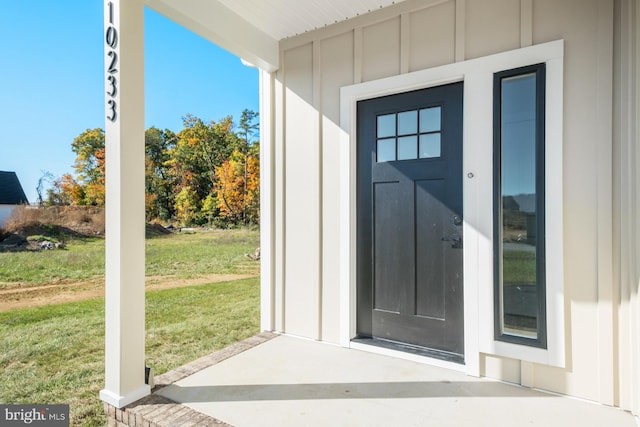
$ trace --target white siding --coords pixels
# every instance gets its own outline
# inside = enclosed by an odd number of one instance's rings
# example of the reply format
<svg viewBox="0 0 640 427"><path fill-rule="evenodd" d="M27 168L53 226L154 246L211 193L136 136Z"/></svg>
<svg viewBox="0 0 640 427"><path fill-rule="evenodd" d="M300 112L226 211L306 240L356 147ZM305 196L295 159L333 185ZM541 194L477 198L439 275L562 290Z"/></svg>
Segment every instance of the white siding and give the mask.
<svg viewBox="0 0 640 427"><path fill-rule="evenodd" d="M511 0L471 0L465 2L465 59L470 59L488 55L493 53L515 49L520 47L520 2Z"/></svg>
<svg viewBox="0 0 640 427"><path fill-rule="evenodd" d="M628 408L636 404L640 366L629 357L640 348L638 337L627 341L618 337L617 324L629 337L640 329L638 317L636 256L618 268L612 241L624 252L638 241L613 236L613 189L626 184L626 193L620 192L617 203L638 208L638 183L630 164L625 175L612 182L613 149L611 115L613 60L612 56L614 3L624 5L635 14L639 4L631 0L472 0L426 1L409 0L384 10L280 42L283 59L276 84L283 83L285 102L276 102L274 126L284 122L284 130L276 139L277 178L285 179L284 194L276 194L276 217L281 219L283 244L276 243L276 259L285 258L276 270L276 305L283 300L287 306L276 311L276 327L285 332L338 343L339 304L338 290L340 190L338 173L339 127L339 87L382 78L559 39L565 39L564 88L564 174L552 184L564 186L564 238L566 369L554 368L488 355L480 357L480 371L483 375ZM624 163L623 153L638 157L637 122L630 118L635 136L619 148L617 163ZM638 230L638 218L619 211L614 225ZM637 90L637 76L632 83L621 82L620 92ZM621 298L625 307L629 300L637 301L620 313L614 298ZM613 269L629 283L621 291ZM637 32L633 32L634 19L625 28L637 42ZM635 383L626 378L635 374Z"/></svg>
<svg viewBox="0 0 640 427"><path fill-rule="evenodd" d="M320 274L319 255L320 246L319 235L319 151L318 114L313 104L313 44L307 44L284 53L285 91L285 106L287 113L285 124L285 195L286 201L285 208L286 226L285 252L286 266L284 281L285 305L285 330L289 333L318 339L319 303L318 299Z"/></svg>
<svg viewBox="0 0 640 427"><path fill-rule="evenodd" d="M362 62L362 81L369 81L399 74L400 70L400 18L397 17L392 19L363 28L363 39L362 56L360 59Z"/></svg>
<svg viewBox="0 0 640 427"><path fill-rule="evenodd" d="M455 1L448 1L439 5L409 14L409 32L410 36L409 51L409 72L454 62L455 58Z"/></svg>
<svg viewBox="0 0 640 427"><path fill-rule="evenodd" d="M322 248L322 339L331 342L339 342L339 317L335 315L339 302L339 271L335 266L339 265L340 247L340 214L338 200L339 178L340 129L338 125L340 114L339 96L340 87L353 84L353 33L347 33L327 39L321 41L320 58L322 65L321 77L322 139Z"/></svg>

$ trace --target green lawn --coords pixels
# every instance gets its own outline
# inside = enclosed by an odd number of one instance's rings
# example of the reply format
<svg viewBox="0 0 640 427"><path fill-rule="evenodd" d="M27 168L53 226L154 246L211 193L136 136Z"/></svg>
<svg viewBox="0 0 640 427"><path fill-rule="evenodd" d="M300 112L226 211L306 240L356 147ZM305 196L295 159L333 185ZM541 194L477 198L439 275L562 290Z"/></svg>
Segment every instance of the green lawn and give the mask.
<svg viewBox="0 0 640 427"><path fill-rule="evenodd" d="M259 231L244 228L231 230L214 230L189 234L174 234L146 239L146 275L151 276L174 276L185 279L205 274L259 274L259 264L245 257L244 253L253 253L259 245ZM79 281L104 277L104 239L85 239L83 240L72 240L64 250L34 252L0 253L0 289L15 286L20 283L33 285L54 283L63 280Z"/></svg>
<svg viewBox="0 0 640 427"><path fill-rule="evenodd" d="M97 394L104 384L104 299L95 299L87 301L0 313L0 403L65 403L70 405L72 425L101 426L107 423ZM146 312L147 326L147 364L153 367L157 375L259 332L259 278L252 278L230 282L148 292Z"/></svg>
<svg viewBox="0 0 640 427"><path fill-rule="evenodd" d="M70 242L64 250L58 250L35 252L0 253L0 289L10 287L17 282L32 284L48 284L63 280L84 280L104 275L104 239L87 239L81 240L77 239Z"/></svg>
<svg viewBox="0 0 640 427"><path fill-rule="evenodd" d="M98 393L104 385L104 299L98 298L80 302L9 311L0 314L0 403L70 404L72 425L93 426L107 425ZM147 292L146 314L147 328L147 364L160 374L259 332L259 278L255 277L236 281ZM244 254L254 252L259 243L258 230L239 229L168 235L147 239L147 276L185 278L209 274L259 274L259 263L246 258ZM47 284L61 280L82 280L104 276L104 241L95 239L70 241L67 249L34 253L0 253L0 287L10 288L22 283L32 285Z"/></svg>

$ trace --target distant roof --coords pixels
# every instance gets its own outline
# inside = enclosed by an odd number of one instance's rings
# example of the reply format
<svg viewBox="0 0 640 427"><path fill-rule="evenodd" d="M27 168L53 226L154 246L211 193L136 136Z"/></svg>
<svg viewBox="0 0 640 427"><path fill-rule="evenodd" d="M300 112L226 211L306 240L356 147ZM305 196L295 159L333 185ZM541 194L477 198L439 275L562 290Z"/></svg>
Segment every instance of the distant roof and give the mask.
<svg viewBox="0 0 640 427"><path fill-rule="evenodd" d="M28 200L26 196L15 172L0 171L0 204L7 204L11 205L24 204L28 204Z"/></svg>

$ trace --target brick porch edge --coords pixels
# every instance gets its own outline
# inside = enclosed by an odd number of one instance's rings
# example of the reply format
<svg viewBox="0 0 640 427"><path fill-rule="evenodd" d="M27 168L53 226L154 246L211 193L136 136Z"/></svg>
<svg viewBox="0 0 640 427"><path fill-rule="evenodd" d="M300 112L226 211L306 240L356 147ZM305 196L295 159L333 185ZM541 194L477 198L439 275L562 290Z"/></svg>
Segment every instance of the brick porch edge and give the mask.
<svg viewBox="0 0 640 427"><path fill-rule="evenodd" d="M269 332L263 332L178 368L163 374L155 378L155 386L150 395L123 408L119 409L104 402L104 409L107 416L109 427L160 427L189 426L226 426L233 427L228 424L158 395L155 392L201 370L214 365L274 338L279 335Z"/></svg>

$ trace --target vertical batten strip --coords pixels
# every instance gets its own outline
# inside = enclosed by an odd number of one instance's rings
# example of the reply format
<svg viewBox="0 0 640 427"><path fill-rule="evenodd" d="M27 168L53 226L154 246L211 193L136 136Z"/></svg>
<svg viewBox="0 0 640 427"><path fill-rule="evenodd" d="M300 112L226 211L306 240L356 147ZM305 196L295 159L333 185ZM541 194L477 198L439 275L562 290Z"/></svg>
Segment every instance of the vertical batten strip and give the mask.
<svg viewBox="0 0 640 427"><path fill-rule="evenodd" d="M640 28L640 4L636 1L631 15L633 24L635 43L635 50L632 54L632 58L635 58L634 71L634 80L631 87L636 89L631 94L635 93L631 115L633 119L633 155L631 159L634 165L630 172L629 180L633 189L633 212L640 212L640 176L635 166L640 164L640 120L638 116L640 112ZM640 296L637 291L640 280L640 264L638 260L640 256L640 220L637 215L630 216L633 223L631 236L633 243L629 257L631 272L636 290L632 301L634 316L634 328L633 332L635 353L634 361L633 378L632 382L636 385L632 395L633 399L631 409L635 416L640 416Z"/></svg>
<svg viewBox="0 0 640 427"><path fill-rule="evenodd" d="M521 0L520 5L520 47L527 47L533 45L533 0Z"/></svg>
<svg viewBox="0 0 640 427"><path fill-rule="evenodd" d="M322 91L321 72L321 42L318 40L314 40L312 46L312 63L313 106L317 113L313 133L316 142L318 157L318 252L318 280L317 284L318 288L317 293L318 300L317 327L317 339L322 341L323 284L323 200L323 142L322 119L322 99L321 95Z"/></svg>
<svg viewBox="0 0 640 427"><path fill-rule="evenodd" d="M260 69L259 74L260 96L260 219L260 237L261 255L260 259L261 271L260 279L261 295L261 331L273 331L275 327L275 291L274 287L275 281L275 188L274 158L275 149L274 145L275 137L273 114L274 108L274 75Z"/></svg>
<svg viewBox="0 0 640 427"><path fill-rule="evenodd" d="M636 213L640 208L640 184L636 166L640 161L640 130L637 117L640 104L640 31L636 28L640 20L640 5L633 0L622 0L618 2L617 19L619 40L617 44L617 96L615 112L617 135L616 142L618 147L615 166L617 166L617 230L617 267L619 290L619 307L617 316L618 330L618 385L620 406L636 415L640 415L640 332L640 300L637 289L639 276L638 267L638 257L640 253L640 229Z"/></svg>
<svg viewBox="0 0 640 427"><path fill-rule="evenodd" d="M598 306L598 321L599 401L604 404L614 405L614 359L615 361L613 334L614 315L613 310L613 242L612 238L613 226L612 206L613 200L612 190L613 186L612 177L612 112L613 53L611 47L613 43L613 4L607 0L598 0L597 58L596 115L599 119L597 127L598 136L597 153L597 244L598 251L597 260Z"/></svg>
<svg viewBox="0 0 640 427"><path fill-rule="evenodd" d="M466 0L455 0L455 62L459 62L464 61L465 57L465 36L466 14Z"/></svg>
<svg viewBox="0 0 640 427"><path fill-rule="evenodd" d="M280 256L280 279L279 284L281 289L280 296L280 331L286 332L286 236L287 232L286 225L286 116L286 67L284 51L280 51L280 63L281 65L279 73L281 77L279 90L277 90L280 101L280 108L276 110L280 115L280 129L278 141L280 145L280 164L277 168L280 174L280 181L278 186L280 193L280 222L279 220L280 249L278 252Z"/></svg>
<svg viewBox="0 0 640 427"><path fill-rule="evenodd" d="M410 52L410 29L411 31L410 23L410 13L404 13L400 15L400 73L405 74L409 72Z"/></svg>
<svg viewBox="0 0 640 427"><path fill-rule="evenodd" d="M363 31L362 27L354 28L354 61L353 65L354 73L353 80L354 84L362 83L363 54Z"/></svg>
<svg viewBox="0 0 640 427"><path fill-rule="evenodd" d="M633 381L636 385L633 396L632 411L636 416L640 416L640 297L637 290L640 280L640 262L638 262L640 255L640 220L637 215L633 215L632 237L634 242L630 256L633 277L636 290L633 301L634 305L635 320L634 324L635 350L635 363ZM631 158L635 165L640 164L640 123L638 119L640 112L640 28L640 2L634 2L635 12L632 16L635 40L635 52L632 52L632 57L635 57L634 71L634 81L632 87L635 87L635 98L633 102L634 106L631 112L634 119L634 126L633 130L635 143L633 147L633 157ZM640 175L635 167L632 170L631 182L633 189L633 212L640 212Z"/></svg>

